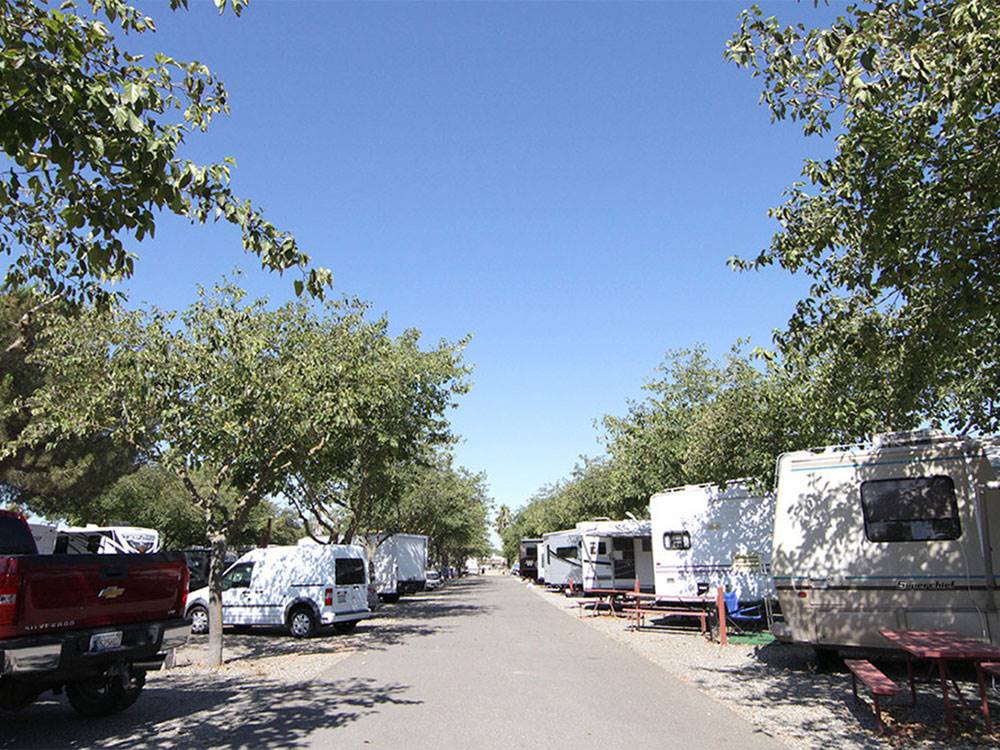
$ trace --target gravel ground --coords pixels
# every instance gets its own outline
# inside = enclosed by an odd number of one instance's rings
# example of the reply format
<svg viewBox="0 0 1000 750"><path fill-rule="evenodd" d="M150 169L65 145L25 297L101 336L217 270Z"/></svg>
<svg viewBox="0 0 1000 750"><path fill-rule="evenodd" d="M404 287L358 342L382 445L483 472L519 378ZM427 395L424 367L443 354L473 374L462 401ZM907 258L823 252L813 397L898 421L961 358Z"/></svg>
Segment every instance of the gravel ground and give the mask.
<svg viewBox="0 0 1000 750"><path fill-rule="evenodd" d="M585 615L581 619L608 637L621 642L681 680L693 685L761 728L775 733L794 748L944 748L997 748L1000 740L988 736L977 713L959 717L957 735L949 739L944 723L942 702L938 685L918 686L917 707L892 710L894 735L884 739L877 732L873 713L867 705L854 705L849 673L817 673L809 649L775 642L762 646L729 644L725 649L694 632L636 631L626 629L626 621L614 617ZM575 617L580 617L577 601L527 583L546 601ZM905 662L877 662L892 678L905 682ZM979 696L974 685L974 674L959 682L966 697ZM1000 717L996 699L991 704L996 717Z"/></svg>

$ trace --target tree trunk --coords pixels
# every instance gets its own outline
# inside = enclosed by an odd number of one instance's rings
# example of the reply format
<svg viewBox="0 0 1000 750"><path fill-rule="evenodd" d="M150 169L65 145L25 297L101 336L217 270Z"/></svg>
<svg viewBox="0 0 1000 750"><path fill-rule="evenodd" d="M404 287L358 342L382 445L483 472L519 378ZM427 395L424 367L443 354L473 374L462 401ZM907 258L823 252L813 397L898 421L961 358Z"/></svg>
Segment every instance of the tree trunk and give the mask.
<svg viewBox="0 0 1000 750"><path fill-rule="evenodd" d="M227 546L225 533L220 531L211 531L209 535L211 551L211 557L209 575L209 596L208 615L209 625L208 648L208 665L214 667L220 667L223 662L223 630L222 607L222 580L225 569L225 557Z"/></svg>

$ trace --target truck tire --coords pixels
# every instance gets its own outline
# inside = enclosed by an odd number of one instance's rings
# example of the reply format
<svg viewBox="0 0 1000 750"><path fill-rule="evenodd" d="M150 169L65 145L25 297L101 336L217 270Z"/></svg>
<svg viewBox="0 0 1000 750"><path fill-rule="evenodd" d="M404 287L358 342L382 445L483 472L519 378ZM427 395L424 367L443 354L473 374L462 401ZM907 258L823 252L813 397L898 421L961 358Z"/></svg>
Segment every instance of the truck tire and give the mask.
<svg viewBox="0 0 1000 750"><path fill-rule="evenodd" d="M314 613L308 606L297 606L291 610L288 616L287 627L292 636L298 638L307 638L313 636L317 629L317 621Z"/></svg>
<svg viewBox="0 0 1000 750"><path fill-rule="evenodd" d="M194 605L188 612L188 617L191 621L191 634L206 634L209 630L209 619L207 609L201 605Z"/></svg>
<svg viewBox="0 0 1000 750"><path fill-rule="evenodd" d="M359 622L355 619L354 621L334 623L333 626L335 633L345 635L353 632Z"/></svg>
<svg viewBox="0 0 1000 750"><path fill-rule="evenodd" d="M128 687L123 687L121 679L116 675L106 676L102 675L91 679L66 684L66 695L71 705L80 715L88 717L103 717L123 711L132 705L138 698L143 688L145 679L144 675L133 678L133 684Z"/></svg>

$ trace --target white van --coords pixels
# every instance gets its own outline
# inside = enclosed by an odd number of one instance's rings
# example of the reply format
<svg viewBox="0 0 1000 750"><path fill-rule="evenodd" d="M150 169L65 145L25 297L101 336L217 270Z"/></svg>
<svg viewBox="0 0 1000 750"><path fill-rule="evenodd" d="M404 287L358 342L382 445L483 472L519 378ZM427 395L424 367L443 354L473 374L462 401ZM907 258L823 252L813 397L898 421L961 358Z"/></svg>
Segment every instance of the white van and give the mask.
<svg viewBox="0 0 1000 750"><path fill-rule="evenodd" d="M950 630L1000 644L1000 627L996 591L997 562L990 546L1000 541L1000 486L986 450L987 441L951 436L934 429L876 436L870 443L787 453L778 458L773 573L785 623L775 623L774 632L782 640L810 644L820 650L847 646L886 647L878 629Z"/></svg>
<svg viewBox="0 0 1000 750"><path fill-rule="evenodd" d="M285 626L295 637L309 637L322 626L332 625L337 633L351 632L359 621L372 615L368 603L368 571L365 551L360 546L312 544L303 546L275 546L253 550L240 558L225 572L223 582L223 624L237 626ZM205 633L208 629L208 587L189 593L186 616L192 621L192 633Z"/></svg>
<svg viewBox="0 0 1000 750"><path fill-rule="evenodd" d="M60 554L145 554L158 552L160 548L159 534L156 530L147 528L118 526L110 527L101 527L94 525L87 525L83 527L67 527L57 529L53 553Z"/></svg>
<svg viewBox="0 0 1000 750"><path fill-rule="evenodd" d="M656 594L659 599L678 600L708 596L714 599L718 587L736 595L740 604L754 604L775 598L771 567L775 500L773 495L758 496L751 493L743 482L734 481L721 488L714 484L687 485L658 493L650 499Z"/></svg>
<svg viewBox="0 0 1000 750"><path fill-rule="evenodd" d="M565 590L571 585L578 590L582 587L581 534L578 530L572 529L543 534L539 557L540 561L544 559L545 582L547 586Z"/></svg>
<svg viewBox="0 0 1000 750"><path fill-rule="evenodd" d="M578 523L576 529L581 533L581 562L584 593L599 590L633 591L637 579L642 592L652 593L654 589L653 559L650 521L628 520L615 521L605 520Z"/></svg>

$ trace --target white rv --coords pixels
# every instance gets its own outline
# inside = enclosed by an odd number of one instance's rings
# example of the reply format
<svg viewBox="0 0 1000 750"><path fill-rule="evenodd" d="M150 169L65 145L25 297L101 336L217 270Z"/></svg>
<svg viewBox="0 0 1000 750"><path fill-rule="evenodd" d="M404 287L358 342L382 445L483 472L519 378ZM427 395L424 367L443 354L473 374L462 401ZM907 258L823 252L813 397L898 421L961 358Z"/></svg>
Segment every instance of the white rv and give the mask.
<svg viewBox="0 0 1000 750"><path fill-rule="evenodd" d="M581 535L581 556L583 587L585 593L596 589L632 591L638 578L641 592L654 592L653 560L650 521L625 520L619 521L584 521L575 526Z"/></svg>
<svg viewBox="0 0 1000 750"><path fill-rule="evenodd" d="M320 627L332 625L338 633L350 632L359 621L369 617L367 555L361 547L353 545L308 544L295 546L275 546L253 550L237 560L223 575L223 624L238 626L285 626L295 637L309 637ZM205 633L208 629L208 587L189 593L186 615L192 621L192 633Z"/></svg>
<svg viewBox="0 0 1000 750"><path fill-rule="evenodd" d="M544 533L541 539L537 542L536 551L536 582L540 584L545 584L546 566L546 551Z"/></svg>
<svg viewBox="0 0 1000 750"><path fill-rule="evenodd" d="M653 496L650 501L656 596L662 599L685 599L707 596L714 597L719 586L736 595L740 603L757 603L775 598L770 569L774 515L774 495L753 496L742 482L729 482L722 490L715 484L689 485L667 490Z"/></svg>
<svg viewBox="0 0 1000 750"><path fill-rule="evenodd" d="M580 544L582 535L577 529L545 533L539 548L541 552L538 558L544 559L545 581L546 585L563 590L567 589L571 584L576 589L581 589L583 581Z"/></svg>
<svg viewBox="0 0 1000 750"><path fill-rule="evenodd" d="M421 591L425 588L425 573L427 566L427 549L428 537L416 534L397 533L382 539L376 547L373 558L374 578L379 597L391 601L403 594Z"/></svg>
<svg viewBox="0 0 1000 750"><path fill-rule="evenodd" d="M519 575L523 578L537 580L537 565L539 550L541 539L535 538L521 539L519 545Z"/></svg>
<svg viewBox="0 0 1000 750"><path fill-rule="evenodd" d="M885 647L879 628L949 630L1000 644L996 586L997 562L991 547L1000 540L1000 485L981 440L954 437L934 430L878 435L871 443L788 453L778 458L773 573L785 623L775 623L775 635L784 640L809 644L822 650L845 646Z"/></svg>
<svg viewBox="0 0 1000 750"><path fill-rule="evenodd" d="M58 528L53 553L86 554L141 554L158 552L160 548L159 534L156 530L138 527L99 527L95 525L89 525L82 527Z"/></svg>

